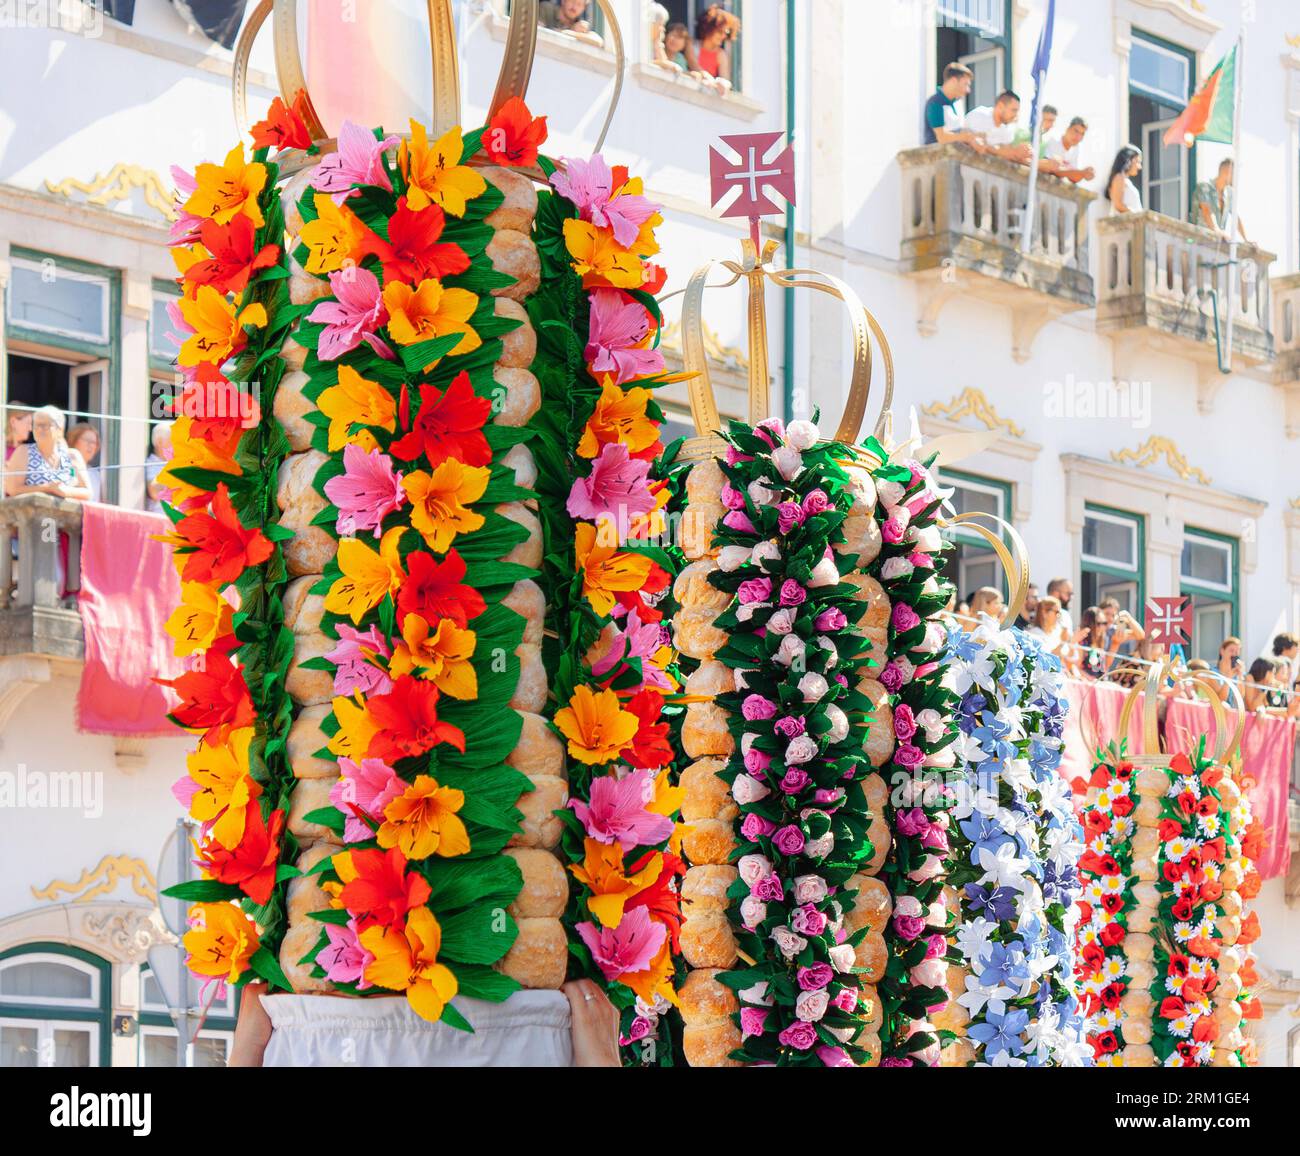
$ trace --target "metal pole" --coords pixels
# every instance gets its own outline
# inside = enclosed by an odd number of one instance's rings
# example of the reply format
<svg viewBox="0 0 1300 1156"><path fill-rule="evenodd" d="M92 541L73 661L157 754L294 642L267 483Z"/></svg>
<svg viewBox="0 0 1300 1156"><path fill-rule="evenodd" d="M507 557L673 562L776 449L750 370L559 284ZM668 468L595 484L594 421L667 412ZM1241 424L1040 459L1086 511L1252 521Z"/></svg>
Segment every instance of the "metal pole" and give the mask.
<svg viewBox="0 0 1300 1156"><path fill-rule="evenodd" d="M787 423L794 419L795 365L795 302L793 292L782 292L783 306L783 397L782 402L783 418ZM795 52L796 40L795 0L786 0L786 110L787 146L794 146L796 134L796 89L797 73ZM788 268L795 268L796 217L794 205L787 202L785 228L785 261Z"/></svg>
<svg viewBox="0 0 1300 1156"><path fill-rule="evenodd" d="M1232 155L1233 159L1233 183L1229 187L1228 216L1229 252L1227 275L1227 316L1224 364L1228 373L1232 368L1235 303L1239 293L1238 254L1238 191L1241 186L1240 144L1242 97L1245 76L1244 57L1245 24L1243 20L1239 33L1234 66L1234 101Z"/></svg>
<svg viewBox="0 0 1300 1156"><path fill-rule="evenodd" d="M1022 224L1020 248L1023 256L1027 256L1031 253L1033 238L1037 188L1039 153L1041 138L1043 110L1047 75L1044 71L1037 86L1036 94L1037 112L1032 137L1028 193L1025 211L1026 219Z"/></svg>

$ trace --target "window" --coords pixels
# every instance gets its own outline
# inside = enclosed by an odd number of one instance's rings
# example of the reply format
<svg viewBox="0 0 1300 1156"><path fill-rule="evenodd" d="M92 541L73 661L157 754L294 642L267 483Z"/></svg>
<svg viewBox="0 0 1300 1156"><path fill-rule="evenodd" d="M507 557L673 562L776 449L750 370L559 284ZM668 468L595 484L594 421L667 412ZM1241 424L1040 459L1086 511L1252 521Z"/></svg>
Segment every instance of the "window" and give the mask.
<svg viewBox="0 0 1300 1156"><path fill-rule="evenodd" d="M1089 504L1086 508L1082 538L1081 592L1080 609L1095 606L1108 597L1115 597L1122 607L1135 617L1140 617L1144 586L1145 526L1141 516Z"/></svg>
<svg viewBox="0 0 1300 1156"><path fill-rule="evenodd" d="M138 1067L177 1067L178 1033L170 1014L162 989L151 968L146 965L140 971L140 1025L137 1056ZM202 1028L194 1042L191 1067L225 1067L231 1047L238 1013L238 990L228 986L225 1000L209 1006Z"/></svg>
<svg viewBox="0 0 1300 1156"><path fill-rule="evenodd" d="M109 340L109 317L111 286L109 277L82 272L65 264L61 259L49 256L38 259L17 257L13 259L8 301L8 321L12 326L102 344Z"/></svg>
<svg viewBox="0 0 1300 1156"><path fill-rule="evenodd" d="M667 26L683 22L687 28L690 52L698 50L695 41L696 21L701 13L716 5L736 18L741 26L734 36L729 37L723 44L729 62L729 72L720 79L728 80L735 91L742 90L741 49L744 13L742 0L659 0L669 12Z"/></svg>
<svg viewBox="0 0 1300 1156"><path fill-rule="evenodd" d="M75 1067L105 1066L109 1061L109 963L94 955L62 944L30 944L0 955L0 1067L70 1066Z"/></svg>
<svg viewBox="0 0 1300 1156"><path fill-rule="evenodd" d="M538 20L540 27L561 34L571 34L597 44L603 43L605 30L604 17L598 4L589 2L582 6L574 0L544 0L540 6ZM508 1L506 7L507 15L511 9Z"/></svg>
<svg viewBox="0 0 1300 1156"><path fill-rule="evenodd" d="M944 533L956 548L945 557L943 576L955 585L958 601L968 601L977 589L989 586L1000 589L1007 595L1007 576L996 554L985 539L966 529L957 527ZM950 501L958 515L977 511L1007 520L1011 496L1010 484L991 479L949 471L940 471L939 482L954 491Z"/></svg>
<svg viewBox="0 0 1300 1156"><path fill-rule="evenodd" d="M1192 600L1193 618L1191 650L1194 656L1213 662L1224 639L1238 632L1238 543L1234 540L1205 531L1186 529L1180 565L1180 593Z"/></svg>
<svg viewBox="0 0 1300 1156"><path fill-rule="evenodd" d="M1143 151L1143 166L1141 177L1142 201L1144 208L1184 220L1189 212L1191 187L1194 182L1194 150L1187 149L1179 142L1167 147L1163 142L1164 133L1186 105L1192 93L1195 73L1195 55L1189 51L1135 30L1129 64L1129 106L1130 142Z"/></svg>
<svg viewBox="0 0 1300 1156"><path fill-rule="evenodd" d="M999 93L1006 89L1013 74L1011 55L1011 0L939 0L936 15L936 85L942 82L943 69L950 63L961 62L973 71L973 85L963 113L982 106L991 106Z"/></svg>
<svg viewBox="0 0 1300 1156"><path fill-rule="evenodd" d="M151 367L169 371L174 365L178 349L168 338L167 334L175 330L167 311L168 305L179 298L180 294L175 286L165 287L168 283L155 283L153 291L149 329L149 350Z"/></svg>

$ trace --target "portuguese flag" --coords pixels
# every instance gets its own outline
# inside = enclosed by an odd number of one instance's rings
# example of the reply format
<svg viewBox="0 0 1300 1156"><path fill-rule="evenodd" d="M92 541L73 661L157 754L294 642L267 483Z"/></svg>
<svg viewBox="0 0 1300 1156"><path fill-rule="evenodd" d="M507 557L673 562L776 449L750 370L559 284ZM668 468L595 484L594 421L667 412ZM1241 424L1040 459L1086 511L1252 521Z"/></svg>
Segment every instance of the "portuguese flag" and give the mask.
<svg viewBox="0 0 1300 1156"><path fill-rule="evenodd" d="M1183 143L1189 146L1197 139L1226 144L1233 142L1233 121L1237 50L1236 46L1218 63L1201 88L1196 92L1183 112L1165 133L1163 140L1166 145Z"/></svg>

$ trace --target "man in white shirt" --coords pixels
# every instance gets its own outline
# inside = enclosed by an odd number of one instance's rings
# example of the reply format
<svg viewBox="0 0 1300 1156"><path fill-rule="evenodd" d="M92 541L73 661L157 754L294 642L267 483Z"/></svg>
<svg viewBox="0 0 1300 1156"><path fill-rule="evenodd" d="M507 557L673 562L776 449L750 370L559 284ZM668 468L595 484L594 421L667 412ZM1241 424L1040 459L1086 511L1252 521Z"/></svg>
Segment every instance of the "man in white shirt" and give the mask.
<svg viewBox="0 0 1300 1156"><path fill-rule="evenodd" d="M1084 118L1076 116L1071 121L1065 132L1058 137L1052 137L1046 142L1043 159L1039 163L1040 171L1052 174L1075 183L1093 179L1095 175L1093 168L1079 166L1079 146L1087 132L1088 126Z"/></svg>
<svg viewBox="0 0 1300 1156"><path fill-rule="evenodd" d="M1029 164L1032 153L1030 144L1015 144L1015 124L1020 108L1020 99L1014 92L1007 90L1000 95L993 106L981 106L967 113L964 122L965 130L983 138L984 146L980 151L1023 164Z"/></svg>

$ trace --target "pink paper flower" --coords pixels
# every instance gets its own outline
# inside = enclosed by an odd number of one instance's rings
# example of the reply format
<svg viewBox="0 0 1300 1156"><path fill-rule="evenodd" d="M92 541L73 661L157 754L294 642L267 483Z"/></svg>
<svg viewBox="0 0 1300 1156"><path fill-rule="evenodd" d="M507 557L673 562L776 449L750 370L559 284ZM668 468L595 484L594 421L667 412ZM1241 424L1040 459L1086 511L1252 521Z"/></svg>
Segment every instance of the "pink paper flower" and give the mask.
<svg viewBox="0 0 1300 1156"><path fill-rule="evenodd" d="M625 443L610 442L604 445L599 456L594 461L589 476L575 480L565 507L573 518L597 521L604 517L612 517L617 525L625 525L633 517L650 512L656 505L648 485L649 462L632 459Z"/></svg>
<svg viewBox="0 0 1300 1156"><path fill-rule="evenodd" d="M380 356L390 360L396 359L393 351L375 332L388 322L388 312L383 300L380 282L373 272L360 266L349 266L329 274L330 286L336 300L324 300L317 305L308 317L308 321L325 324L318 343L318 357L324 361L335 360L365 342Z"/></svg>
<svg viewBox="0 0 1300 1156"><path fill-rule="evenodd" d="M639 846L651 846L666 840L672 833L674 825L669 817L648 810L647 804L653 801L655 794L654 780L649 771L641 770L619 779L611 775L596 778L591 783L589 804L577 799L570 800L569 805L583 824L589 837L603 844L617 843L625 853Z"/></svg>
<svg viewBox="0 0 1300 1156"><path fill-rule="evenodd" d="M656 623L642 624L636 609L626 614L626 623L621 627L613 621L606 628L610 633L608 649L602 658L592 666L592 675L601 680L624 663L641 658L642 683L638 690L648 686L670 692L674 688L666 673L651 660L664 643L663 629Z"/></svg>
<svg viewBox="0 0 1300 1156"><path fill-rule="evenodd" d="M200 231L204 218L185 211L183 206L197 189L197 182L192 174L178 165L171 165L170 171L176 190L175 210L178 215L176 220L170 225L169 238L171 245L191 244L199 240Z"/></svg>
<svg viewBox="0 0 1300 1156"><path fill-rule="evenodd" d="M324 924L329 943L317 954L317 961L326 972L326 978L333 983L354 983L361 991L373 986L364 977L365 970L375 957L360 943L354 920L349 920L348 925Z"/></svg>
<svg viewBox="0 0 1300 1156"><path fill-rule="evenodd" d="M325 657L336 665L334 680L334 694L348 696L358 689L367 695L381 695L390 693L393 684L387 673L374 664L371 655L387 658L391 652L388 643L376 624L363 632L345 623L338 623L339 643Z"/></svg>
<svg viewBox="0 0 1300 1156"><path fill-rule="evenodd" d="M391 190L391 182L382 162L382 153L398 144L399 137L389 136L377 141L372 131L345 120L339 131L337 150L325 156L318 165L310 181L312 187L318 191L328 193L337 205L360 192L352 185L369 185Z"/></svg>
<svg viewBox="0 0 1300 1156"><path fill-rule="evenodd" d="M660 207L641 195L616 194L613 171L599 153L586 160L579 158L564 158L565 170L555 172L550 180L557 192L574 203L583 219L599 227L611 229L618 244L628 248L635 242L643 224L657 212Z"/></svg>
<svg viewBox="0 0 1300 1156"><path fill-rule="evenodd" d="M659 349L645 348L650 332L650 316L644 306L613 288L597 288L591 292L589 339L584 355L592 373L598 376L611 375L618 386L636 379L657 375L665 370L665 361Z"/></svg>
<svg viewBox="0 0 1300 1156"><path fill-rule="evenodd" d="M365 758L358 763L346 756L338 760L340 777L331 790L329 798L331 803L346 816L344 838L347 843L362 842L373 837L373 830L357 811L377 822L383 821L386 806L404 793L408 785L381 759Z"/></svg>
<svg viewBox="0 0 1300 1156"><path fill-rule="evenodd" d="M344 473L329 479L324 486L324 493L339 510L337 526L340 533L354 533L371 529L377 539L381 536L381 525L384 518L405 503L406 496L401 484L403 474L394 471L391 458L378 448L368 451L354 442L344 446Z"/></svg>
<svg viewBox="0 0 1300 1156"><path fill-rule="evenodd" d="M646 906L627 909L617 928L598 927L588 921L576 924L576 929L608 983L613 982L625 974L646 971L664 943L667 933L666 926L652 920Z"/></svg>

